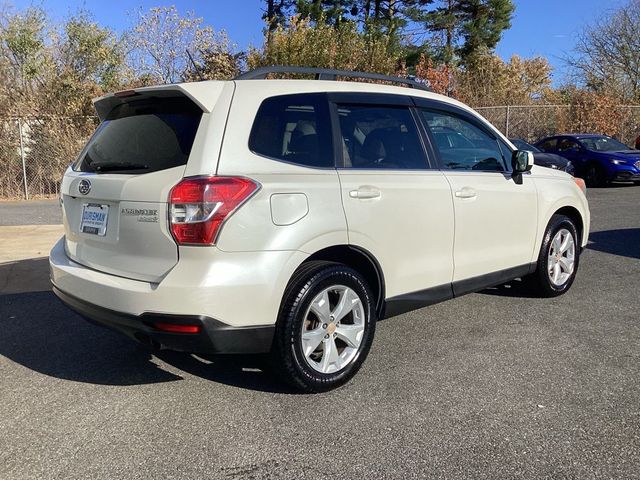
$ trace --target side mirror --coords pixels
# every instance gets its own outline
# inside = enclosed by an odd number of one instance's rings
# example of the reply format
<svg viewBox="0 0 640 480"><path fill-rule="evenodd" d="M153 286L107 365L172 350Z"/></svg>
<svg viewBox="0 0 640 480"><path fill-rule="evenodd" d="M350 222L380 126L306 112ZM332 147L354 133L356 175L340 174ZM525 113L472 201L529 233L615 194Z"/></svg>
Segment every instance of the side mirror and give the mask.
<svg viewBox="0 0 640 480"><path fill-rule="evenodd" d="M528 151L524 150L517 150L513 152L512 159L512 167L514 174L523 173L531 170L534 163L534 157L533 152Z"/></svg>

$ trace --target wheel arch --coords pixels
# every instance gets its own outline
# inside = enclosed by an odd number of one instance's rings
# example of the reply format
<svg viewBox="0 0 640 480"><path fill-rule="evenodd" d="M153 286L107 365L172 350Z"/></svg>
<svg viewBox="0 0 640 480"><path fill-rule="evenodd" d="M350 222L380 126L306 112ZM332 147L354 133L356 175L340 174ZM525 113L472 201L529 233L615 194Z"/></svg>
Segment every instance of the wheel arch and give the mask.
<svg viewBox="0 0 640 480"><path fill-rule="evenodd" d="M563 215L569 217L574 223L578 231L579 239L578 244L582 246L582 242L584 233L584 220L581 214L578 209L572 206L567 205L560 208L556 210L548 220L547 226L553 215Z"/></svg>
<svg viewBox="0 0 640 480"><path fill-rule="evenodd" d="M302 267L306 262L320 260L338 262L346 265L357 271L364 276L373 291L375 298L375 305L377 317L381 318L384 312L385 298L385 283L383 271L377 259L368 251L361 247L352 245L343 244L326 247L317 251L305 259L298 268Z"/></svg>

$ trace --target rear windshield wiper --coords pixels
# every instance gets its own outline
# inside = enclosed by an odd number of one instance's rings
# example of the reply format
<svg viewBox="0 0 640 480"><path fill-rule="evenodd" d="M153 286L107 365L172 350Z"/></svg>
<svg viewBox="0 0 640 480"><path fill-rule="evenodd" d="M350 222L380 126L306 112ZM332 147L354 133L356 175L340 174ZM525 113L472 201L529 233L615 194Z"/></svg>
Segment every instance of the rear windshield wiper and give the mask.
<svg viewBox="0 0 640 480"><path fill-rule="evenodd" d="M139 170L145 170L150 168L149 165L137 163L125 162L92 162L89 167L93 168L97 172L116 171Z"/></svg>

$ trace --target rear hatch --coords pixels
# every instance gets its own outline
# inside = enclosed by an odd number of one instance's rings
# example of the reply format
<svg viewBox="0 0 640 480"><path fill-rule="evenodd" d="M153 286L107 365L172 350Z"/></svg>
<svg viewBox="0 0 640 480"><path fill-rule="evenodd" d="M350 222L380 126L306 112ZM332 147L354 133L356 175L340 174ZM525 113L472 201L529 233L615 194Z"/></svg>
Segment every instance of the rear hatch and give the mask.
<svg viewBox="0 0 640 480"><path fill-rule="evenodd" d="M96 107L103 120L75 163L65 174L62 189L67 254L72 260L94 269L120 276L157 283L178 262L178 249L168 229L167 201L171 188L182 179L203 115L203 109L186 95L177 90L153 90L146 92L127 92L123 95L107 97L97 102Z"/></svg>

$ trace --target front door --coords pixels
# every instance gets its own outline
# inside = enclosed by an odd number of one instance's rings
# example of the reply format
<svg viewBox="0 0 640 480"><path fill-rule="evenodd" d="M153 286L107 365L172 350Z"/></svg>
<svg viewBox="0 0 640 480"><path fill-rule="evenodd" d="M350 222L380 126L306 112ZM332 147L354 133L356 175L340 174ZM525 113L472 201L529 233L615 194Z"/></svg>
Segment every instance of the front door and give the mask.
<svg viewBox="0 0 640 480"><path fill-rule="evenodd" d="M522 182L517 182L512 178L510 161L511 149L478 119L463 111L419 107L420 116L429 131L431 140L438 155L441 167L451 187L455 215L454 271L453 279L455 293L460 294L476 289L483 283L491 283L492 278L501 279L500 271L507 276L514 276L513 271L519 267L528 267L532 260L537 228L537 195L535 185L529 173L522 175Z"/></svg>

